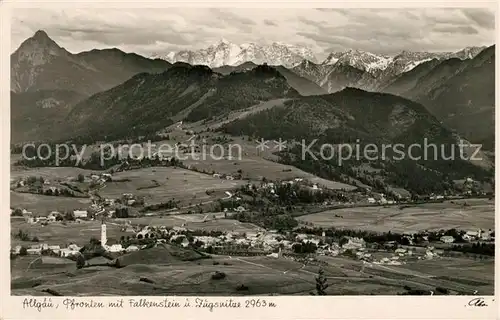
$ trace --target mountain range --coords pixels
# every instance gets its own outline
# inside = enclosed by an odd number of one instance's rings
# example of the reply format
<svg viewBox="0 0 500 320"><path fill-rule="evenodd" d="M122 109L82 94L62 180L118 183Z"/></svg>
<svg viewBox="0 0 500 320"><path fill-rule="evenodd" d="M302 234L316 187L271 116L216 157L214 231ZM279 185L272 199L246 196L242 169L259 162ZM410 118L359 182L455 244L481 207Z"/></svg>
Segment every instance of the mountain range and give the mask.
<svg viewBox="0 0 500 320"><path fill-rule="evenodd" d="M184 59L188 65L204 64L209 66L220 65L211 69L214 77L224 78L234 73L250 72L262 62L272 65L294 91L303 96L333 93L348 87L399 95L422 104L446 126L473 141L487 141L493 146L494 120L494 45L485 49L481 47L471 47L452 53L403 52L392 57L378 55L357 50L350 50L330 54L322 63L315 63L313 53L305 48L278 43L265 46L250 44L238 46L224 40L206 49L197 51L187 51L169 55L171 61ZM11 56L11 73L12 109L14 141L40 138L38 130L48 126L55 135L54 127L67 116L76 104L94 95L120 86L133 77L142 73L159 73L159 80L172 66L171 62L160 59L152 59L114 49L94 50L73 54L58 45L43 31L38 31L24 42ZM46 118L50 111L52 121ZM27 111L31 109L30 116L26 118Z"/></svg>
<svg viewBox="0 0 500 320"><path fill-rule="evenodd" d="M246 62L252 62L258 64L282 65L286 67L291 67L304 59L316 60L312 51L306 47L275 42L269 45L258 45L254 43L247 43L240 45L234 44L222 38L220 41L206 48L194 51L188 51L170 52L165 55L155 54L151 57L163 59L171 63L178 62L185 62L194 65L206 65L212 68L221 67L227 65L232 66L236 66Z"/></svg>
<svg viewBox="0 0 500 320"><path fill-rule="evenodd" d="M274 66L268 62L256 63L250 60L261 50L248 50L238 56L231 52L244 52L225 41L206 50L203 62L188 59L203 59L190 52L184 54L190 62L171 62L160 59L151 59L114 49L96 50L73 54L58 45L43 31L26 40L11 56L11 138L13 143L28 141L56 141L76 139L85 143L117 140L159 133L177 121L207 126L211 123L219 123L214 127L228 134L267 138L314 139L329 143L352 143L358 139L365 143L411 144L421 142L425 136L433 142L450 145L462 138L494 145L494 71L495 47L467 48L456 53L434 54L404 52L393 57L382 57L354 50L329 56L323 63L315 63L307 51L277 43L262 51L276 58ZM416 191L446 189L450 180L470 175L483 178L488 175L486 171L467 161L393 162L379 161L376 165L384 169L386 182ZM338 167L327 161L298 161L298 154L293 150L280 156L280 160L325 178L349 181L353 177L371 185L375 184L358 171L360 163L354 162ZM220 67L214 66L215 56Z"/></svg>
<svg viewBox="0 0 500 320"><path fill-rule="evenodd" d="M311 50L303 46L275 42L269 45L258 45L254 43L247 43L240 45L222 39L206 48L195 50L187 50L176 52L170 52L164 55L156 53L151 57L162 59L171 63L184 62L195 65L206 65L212 68L216 68L224 66L237 66L246 62L252 62L256 64L265 64L276 66L280 65L291 69L306 60L317 63L317 59ZM411 52L405 51L393 56L386 56L364 51L351 49L340 52L332 52L320 65L327 70L333 65L338 64L348 65L364 71L376 74L382 71L386 73L396 75L410 70L419 64L434 58L441 59L457 58L462 59L471 59L486 47L467 47L459 51L434 53L430 52Z"/></svg>

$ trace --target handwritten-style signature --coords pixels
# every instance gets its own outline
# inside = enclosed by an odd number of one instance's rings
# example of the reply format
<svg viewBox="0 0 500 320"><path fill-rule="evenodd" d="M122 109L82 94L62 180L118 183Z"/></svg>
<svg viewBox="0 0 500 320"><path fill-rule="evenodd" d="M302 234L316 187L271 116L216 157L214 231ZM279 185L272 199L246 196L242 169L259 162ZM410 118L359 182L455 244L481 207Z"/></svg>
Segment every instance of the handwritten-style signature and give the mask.
<svg viewBox="0 0 500 320"><path fill-rule="evenodd" d="M468 302L467 306L478 307L487 307L488 305L483 297L478 297L473 299Z"/></svg>

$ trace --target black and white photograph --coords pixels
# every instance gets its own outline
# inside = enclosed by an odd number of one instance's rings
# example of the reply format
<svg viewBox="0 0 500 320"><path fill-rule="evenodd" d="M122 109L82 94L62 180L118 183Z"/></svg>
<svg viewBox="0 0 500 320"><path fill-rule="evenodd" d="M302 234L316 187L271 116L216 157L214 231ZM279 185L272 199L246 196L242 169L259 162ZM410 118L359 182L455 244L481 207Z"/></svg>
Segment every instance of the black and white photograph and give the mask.
<svg viewBox="0 0 500 320"><path fill-rule="evenodd" d="M259 306L274 307L269 296L494 296L495 276L495 8L263 8L214 7L124 8L53 7L17 8L11 10L10 55L10 261L10 296L43 298L129 296L124 303L133 307L150 307L138 297L157 296L220 297L259 296Z"/></svg>

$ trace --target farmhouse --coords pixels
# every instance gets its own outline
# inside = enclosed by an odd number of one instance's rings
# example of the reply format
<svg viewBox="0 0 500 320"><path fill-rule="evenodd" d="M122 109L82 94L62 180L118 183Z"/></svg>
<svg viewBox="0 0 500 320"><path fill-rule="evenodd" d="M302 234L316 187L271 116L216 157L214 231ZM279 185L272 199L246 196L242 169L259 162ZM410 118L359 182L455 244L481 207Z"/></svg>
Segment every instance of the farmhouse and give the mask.
<svg viewBox="0 0 500 320"><path fill-rule="evenodd" d="M124 250L127 252L133 252L141 250L136 246L135 245L131 245L129 246Z"/></svg>
<svg viewBox="0 0 500 320"><path fill-rule="evenodd" d="M343 245L342 248L347 249L358 249L362 248L366 246L364 239L360 238L353 238L351 237L346 244Z"/></svg>
<svg viewBox="0 0 500 320"><path fill-rule="evenodd" d="M43 249L39 248L30 248L28 249L27 250L27 254L30 255L39 255L41 254L41 250Z"/></svg>
<svg viewBox="0 0 500 320"><path fill-rule="evenodd" d="M76 219L77 218L87 218L88 213L87 210L74 210L73 213Z"/></svg>
<svg viewBox="0 0 500 320"><path fill-rule="evenodd" d="M60 256L63 257L70 257L75 255L79 255L77 254L81 253L77 250L73 250L69 248L64 248L60 250Z"/></svg>
<svg viewBox="0 0 500 320"><path fill-rule="evenodd" d="M114 244L110 246L106 246L105 249L110 252L114 253L118 252L122 252L123 250L123 248L121 244Z"/></svg>
<svg viewBox="0 0 500 320"><path fill-rule="evenodd" d="M238 206L234 211L242 213L240 212L243 212L247 210L243 207L242 206Z"/></svg>
<svg viewBox="0 0 500 320"><path fill-rule="evenodd" d="M35 221L38 223L42 223L47 222L48 218L47 220L47 217L39 216L41 217L36 217Z"/></svg>
<svg viewBox="0 0 500 320"><path fill-rule="evenodd" d="M441 242L446 243L453 243L455 240L453 236L442 236L440 239Z"/></svg>
<svg viewBox="0 0 500 320"><path fill-rule="evenodd" d="M115 199L105 199L104 202L105 205L108 206L113 206L115 203Z"/></svg>

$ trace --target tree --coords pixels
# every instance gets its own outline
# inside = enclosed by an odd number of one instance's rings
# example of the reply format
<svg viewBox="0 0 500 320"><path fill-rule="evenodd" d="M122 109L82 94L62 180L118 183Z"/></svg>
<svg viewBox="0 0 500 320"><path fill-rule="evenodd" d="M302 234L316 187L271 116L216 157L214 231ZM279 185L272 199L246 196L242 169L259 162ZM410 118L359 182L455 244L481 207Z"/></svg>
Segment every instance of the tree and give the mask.
<svg viewBox="0 0 500 320"><path fill-rule="evenodd" d="M20 208L16 208L12 213L11 215L14 216L23 216L22 210Z"/></svg>
<svg viewBox="0 0 500 320"><path fill-rule="evenodd" d="M84 267L86 262L84 257L83 254L79 254L76 259L76 265L77 269L80 269Z"/></svg>
<svg viewBox="0 0 500 320"><path fill-rule="evenodd" d="M349 241L349 239L345 237L344 237L340 239L339 244L340 247L343 247L343 245L348 243Z"/></svg>
<svg viewBox="0 0 500 320"><path fill-rule="evenodd" d="M20 256L26 256L27 254L27 248L23 246L22 246L19 253Z"/></svg>
<svg viewBox="0 0 500 320"><path fill-rule="evenodd" d="M322 268L320 268L318 272L318 276L316 278L316 291L317 295L327 295L326 290L327 289L329 285L328 286L327 280L324 274L324 272Z"/></svg>
<svg viewBox="0 0 500 320"><path fill-rule="evenodd" d="M84 175L80 173L77 178L78 182L79 182L83 183L85 179Z"/></svg>

